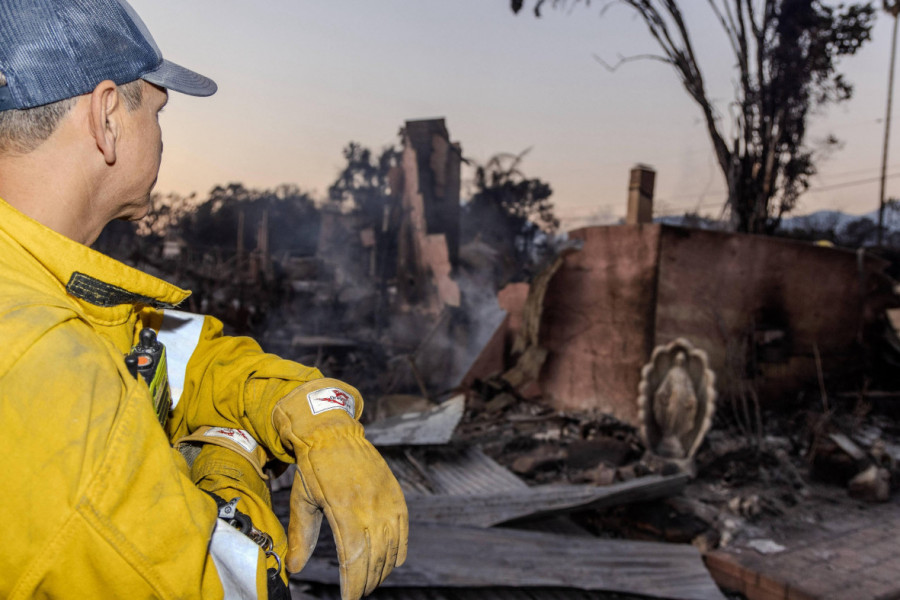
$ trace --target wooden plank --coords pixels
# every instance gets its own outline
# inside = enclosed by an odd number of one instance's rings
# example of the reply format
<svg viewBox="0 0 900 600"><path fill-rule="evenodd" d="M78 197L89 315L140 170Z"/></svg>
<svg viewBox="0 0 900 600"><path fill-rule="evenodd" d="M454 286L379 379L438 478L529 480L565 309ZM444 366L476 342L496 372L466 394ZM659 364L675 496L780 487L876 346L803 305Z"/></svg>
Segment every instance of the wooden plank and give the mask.
<svg viewBox="0 0 900 600"><path fill-rule="evenodd" d="M641 594L651 597L679 600L725 600L705 568L698 550L690 545L585 538L500 528L479 528L413 523L410 528L408 560L387 578L382 587L452 588L507 587L530 588L564 588ZM291 577L293 581L338 584L339 573L330 532L323 532L316 552L303 571Z"/></svg>
<svg viewBox="0 0 900 600"><path fill-rule="evenodd" d="M453 588L451 595L446 588L398 588L377 588L371 595L366 597L369 600L645 600L646 596L615 594L614 598L607 592L552 588L528 588L524 589L495 587L489 588ZM292 585L292 600L342 600L339 586L316 585L314 589L307 583Z"/></svg>
<svg viewBox="0 0 900 600"><path fill-rule="evenodd" d="M378 588L366 599L373 600L646 600L645 596L614 594L604 592L551 588L528 588L524 589L495 587L493 588L454 588L449 595L447 589L413 588ZM339 586L317 585L313 587L306 583L292 585L292 600L342 600Z"/></svg>
<svg viewBox="0 0 900 600"><path fill-rule="evenodd" d="M681 492L688 481L688 475L679 475L666 477L654 475L606 486L580 485L549 485L459 496L444 495L410 496L408 500L410 519L416 521L468 525L486 527L525 517L531 517L585 508L600 508L670 496Z"/></svg>

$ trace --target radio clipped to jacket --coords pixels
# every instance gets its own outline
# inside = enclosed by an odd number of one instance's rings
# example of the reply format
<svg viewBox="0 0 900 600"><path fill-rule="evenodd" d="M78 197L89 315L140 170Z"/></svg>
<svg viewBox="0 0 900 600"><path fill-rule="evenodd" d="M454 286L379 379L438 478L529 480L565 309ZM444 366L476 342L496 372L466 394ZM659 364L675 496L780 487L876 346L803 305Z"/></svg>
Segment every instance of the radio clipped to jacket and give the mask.
<svg viewBox="0 0 900 600"><path fill-rule="evenodd" d="M139 334L139 343L132 348L125 358L125 362L129 371L136 377L140 374L149 387L154 410L161 425L165 426L172 403L168 379L166 355L165 346L157 339L156 332L146 326Z"/></svg>

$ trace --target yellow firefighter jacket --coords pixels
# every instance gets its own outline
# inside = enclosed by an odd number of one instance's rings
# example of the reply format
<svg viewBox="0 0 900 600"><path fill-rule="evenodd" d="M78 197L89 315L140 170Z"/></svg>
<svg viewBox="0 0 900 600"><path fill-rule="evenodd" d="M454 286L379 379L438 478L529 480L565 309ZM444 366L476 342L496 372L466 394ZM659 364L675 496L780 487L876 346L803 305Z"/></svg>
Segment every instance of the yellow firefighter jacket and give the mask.
<svg viewBox="0 0 900 600"><path fill-rule="evenodd" d="M188 293L83 246L30 219L0 200L0 428L0 455L5 463L0 472L0 512L4 525L0 554L0 598L219 598L230 593L220 555L239 545L238 562L259 560L255 583L264 592L264 559L258 549L218 520L214 501L192 484L184 459L169 444L202 426L238 428L260 442L274 458L289 459L270 420L274 403L299 384L322 376L318 371L265 353L249 338L222 337L220 322L207 317L187 328L194 345L184 366L170 365L175 407L164 432L154 413L146 384L128 373L123 360L144 325L158 329Z"/></svg>

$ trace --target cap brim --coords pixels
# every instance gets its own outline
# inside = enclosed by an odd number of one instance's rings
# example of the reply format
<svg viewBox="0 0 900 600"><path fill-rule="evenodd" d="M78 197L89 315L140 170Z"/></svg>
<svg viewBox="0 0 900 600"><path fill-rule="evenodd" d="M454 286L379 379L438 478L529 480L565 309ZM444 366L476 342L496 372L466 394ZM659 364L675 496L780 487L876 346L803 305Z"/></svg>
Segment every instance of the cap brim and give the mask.
<svg viewBox="0 0 900 600"><path fill-rule="evenodd" d="M217 84L211 79L164 59L157 69L141 76L142 79L165 88L190 95L203 97L213 95L217 90Z"/></svg>

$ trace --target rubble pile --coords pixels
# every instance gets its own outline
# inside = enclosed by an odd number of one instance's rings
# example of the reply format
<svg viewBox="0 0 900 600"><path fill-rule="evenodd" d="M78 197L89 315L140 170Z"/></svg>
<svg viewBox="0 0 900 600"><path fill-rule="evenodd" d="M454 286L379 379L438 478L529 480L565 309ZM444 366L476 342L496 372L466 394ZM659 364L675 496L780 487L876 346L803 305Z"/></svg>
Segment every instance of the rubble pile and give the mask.
<svg viewBox="0 0 900 600"><path fill-rule="evenodd" d="M538 402L518 399L510 393L503 393L484 403L481 399L470 400L466 416L457 433L457 438L478 445L490 456L530 483L590 483L605 485L618 481L626 481L650 472L637 464L645 449L635 428L608 415L580 415L574 412L556 411Z"/></svg>
<svg viewBox="0 0 900 600"><path fill-rule="evenodd" d="M747 436L724 416L706 438L696 457L697 477L687 486L686 497L662 501L661 507L621 507L605 515L589 517L606 534L694 543L705 550L729 544L744 521L752 523L762 516L779 517L811 496L810 486L838 485L847 490L848 498L874 502L889 500L891 482L900 481L900 428L890 416L873 414L860 420L851 414L836 412L830 415L831 429L852 428L851 434L821 432L821 413L801 412L801 418L786 418L775 413L765 413L761 438ZM480 446L487 454L531 484L588 483L607 485L653 474L670 474L646 459L647 451L635 428L609 415L555 411L539 402L519 399L505 392L485 402L479 397L471 401L455 438ZM659 524L660 515L671 514L673 521L686 521L679 526ZM640 513L657 512L653 525Z"/></svg>
<svg viewBox="0 0 900 600"><path fill-rule="evenodd" d="M603 557L609 552L647 573L662 567L652 559L656 546L637 546L635 555L629 554L633 541L693 549L713 558L715 580L728 582L723 556L777 557L789 550L794 537L827 525L840 513L857 512L880 497L857 495L857 475L881 464L896 482L900 431L892 418L881 414L859 415L859 408L832 406L828 432L823 435L818 407L800 408L792 415L765 411L759 437L747 434L723 411L696 455L696 478L663 468L651 459L635 427L601 413L553 410L536 400L522 399L507 391L491 395L476 392L490 387L479 384L443 403L424 403L411 397L395 400L393 410L369 425L367 434L383 453L407 494L413 530L411 563L391 576L382 597L410 594L482 595L492 582L513 596L523 593L577 595L573 588L595 589L605 599L611 593L664 597L724 597L707 586L688 554L665 558L665 565L676 560L681 578L690 570L702 591L674 590L651 576L652 586L642 587L634 577L617 578ZM333 545L325 532L311 567L294 578L298 590L310 597L334 596L337 570L328 549ZM853 469L845 469L839 488L824 461L849 464L843 455L858 450ZM536 559L550 549L564 556L560 563ZM467 550L478 548L478 564L467 562ZM583 564L567 552L595 557ZM533 533L494 532L500 526ZM286 490L275 493L276 502L286 502ZM585 569L598 579L579 580ZM527 567L509 571L511 560ZM832 476L822 481L820 472Z"/></svg>
<svg viewBox="0 0 900 600"><path fill-rule="evenodd" d="M697 550L689 545L595 537L567 516L578 511L643 502L680 493L687 482L687 475L649 476L607 485L563 483L531 485L485 454L459 424L464 414L465 397L459 396L424 411L401 413L370 424L366 434L381 451L405 491L410 515L410 548L407 563L393 572L376 596L386 598L404 594L440 597L460 595L483 595L499 588L515 596L543 597L550 592L565 598L578 597L583 589L597 592L589 597L717 599L724 597L710 577ZM330 531L323 531L315 554L303 571L291 578L299 593L314 597L332 597L338 582L335 553ZM273 498L277 513L286 521L288 510L288 474L275 482ZM531 423L552 420L552 416L533 414ZM534 428L530 433L540 437L540 428Z"/></svg>

